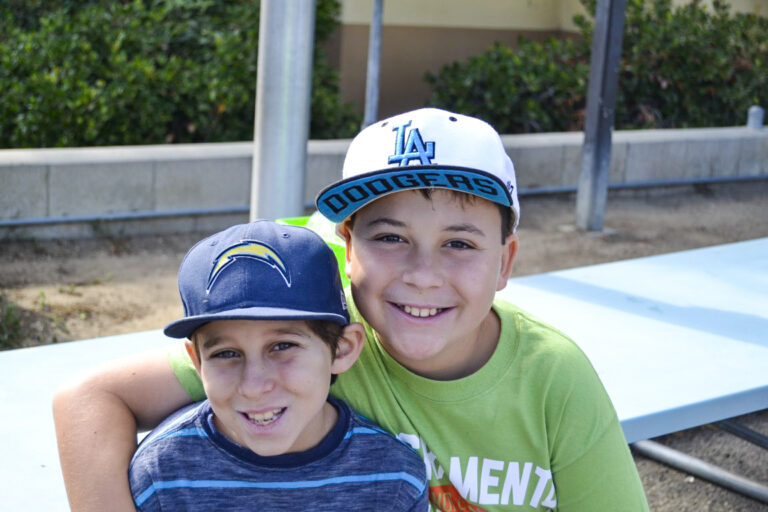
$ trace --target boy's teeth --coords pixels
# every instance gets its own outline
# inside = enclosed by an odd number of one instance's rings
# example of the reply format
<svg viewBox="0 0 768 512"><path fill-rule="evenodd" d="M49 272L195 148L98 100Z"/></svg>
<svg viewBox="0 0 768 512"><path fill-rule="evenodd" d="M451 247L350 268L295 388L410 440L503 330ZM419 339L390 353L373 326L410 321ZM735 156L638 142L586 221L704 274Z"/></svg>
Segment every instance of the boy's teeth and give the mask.
<svg viewBox="0 0 768 512"><path fill-rule="evenodd" d="M252 421L260 425L264 425L270 423L275 420L281 415L284 409L280 408L263 413L247 413L247 417Z"/></svg>
<svg viewBox="0 0 768 512"><path fill-rule="evenodd" d="M436 308L423 308L413 307L406 305L401 309L408 314L417 317L424 317L433 316L437 314L439 310Z"/></svg>

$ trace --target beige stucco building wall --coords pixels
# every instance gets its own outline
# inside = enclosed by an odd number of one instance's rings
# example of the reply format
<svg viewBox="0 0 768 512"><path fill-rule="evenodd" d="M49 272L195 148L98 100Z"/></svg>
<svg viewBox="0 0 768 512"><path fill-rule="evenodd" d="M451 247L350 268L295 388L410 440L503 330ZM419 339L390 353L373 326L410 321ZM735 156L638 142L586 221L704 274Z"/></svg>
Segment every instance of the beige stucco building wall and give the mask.
<svg viewBox="0 0 768 512"><path fill-rule="evenodd" d="M514 46L519 36L540 40L552 36L560 37L575 34L576 29L572 21L574 15L585 12L580 0L383 0L383 14L379 117L385 117L406 110L423 106L429 98L429 88L424 79L425 73L438 71L442 66L483 52L496 42ZM372 11L372 0L341 0L341 26L328 46L332 63L340 70L340 89L345 100L355 104L359 112L363 112L365 93L365 80L367 63L368 29ZM735 11L768 15L768 0L730 0ZM677 4L686 0L676 0Z"/></svg>

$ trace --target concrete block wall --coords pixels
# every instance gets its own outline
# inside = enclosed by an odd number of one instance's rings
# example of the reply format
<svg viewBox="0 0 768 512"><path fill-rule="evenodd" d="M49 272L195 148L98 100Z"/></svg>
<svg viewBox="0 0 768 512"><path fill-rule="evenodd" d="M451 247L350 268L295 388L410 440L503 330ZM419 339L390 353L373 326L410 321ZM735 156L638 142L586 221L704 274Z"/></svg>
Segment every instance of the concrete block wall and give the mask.
<svg viewBox="0 0 768 512"><path fill-rule="evenodd" d="M213 231L248 218L252 153L252 142L233 143L20 150L0 150L0 238L74 238L98 235L153 234ZM768 177L768 130L733 127L710 129L621 131L614 132L610 180L611 184L627 184L752 177ZM574 189L578 182L583 134L578 132L502 136L503 142L516 167L520 191ZM325 185L339 178L348 140L309 141L305 194L306 203L310 208L317 192Z"/></svg>
<svg viewBox="0 0 768 512"><path fill-rule="evenodd" d="M181 232L217 229L221 224L243 220L243 215L217 214L218 220L211 221L211 216L167 217L105 223L94 220L100 217L168 213L189 210L213 210L242 209L250 202L250 174L252 143L238 143L15 150L0 151L0 236L43 238L59 237L74 238L99 234L125 234ZM84 219L79 222L51 223L52 219ZM2 227L3 223L22 222L26 219L31 223Z"/></svg>
<svg viewBox="0 0 768 512"><path fill-rule="evenodd" d="M764 176L768 177L768 129L757 130L740 127L676 130L631 130L613 132L610 184L619 184ZM506 148L516 167L520 189L571 188L577 186L580 170L583 134L578 132L501 136Z"/></svg>

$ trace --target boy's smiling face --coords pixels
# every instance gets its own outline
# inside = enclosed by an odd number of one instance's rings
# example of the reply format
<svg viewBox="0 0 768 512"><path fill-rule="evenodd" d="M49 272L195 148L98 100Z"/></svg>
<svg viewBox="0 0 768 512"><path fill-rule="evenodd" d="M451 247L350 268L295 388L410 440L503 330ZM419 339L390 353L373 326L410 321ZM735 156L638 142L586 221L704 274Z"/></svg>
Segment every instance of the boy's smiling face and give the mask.
<svg viewBox="0 0 768 512"><path fill-rule="evenodd" d="M500 326L498 318L491 310L494 293L504 287L509 276L517 245L516 235L511 235L500 244L501 218L497 206L486 200L469 196L462 198L451 192L435 189L429 200L418 191L402 191L377 199L356 213L353 226L347 233L347 272L351 280L355 304L376 332L388 352L403 365L422 376L437 379L455 379L471 374L482 366L492 354L498 339Z"/></svg>
<svg viewBox="0 0 768 512"><path fill-rule="evenodd" d="M201 327L193 334L199 358L192 343L188 342L187 347L199 373L214 412L217 428L228 438L262 456L269 456L306 450L318 444L334 425L337 417L335 409L326 401L329 389L331 374L346 370L357 357L356 353L350 355L350 344L340 339L338 357L333 360L329 346L302 321L274 321L224 320L211 322ZM358 328L347 326L348 331Z"/></svg>

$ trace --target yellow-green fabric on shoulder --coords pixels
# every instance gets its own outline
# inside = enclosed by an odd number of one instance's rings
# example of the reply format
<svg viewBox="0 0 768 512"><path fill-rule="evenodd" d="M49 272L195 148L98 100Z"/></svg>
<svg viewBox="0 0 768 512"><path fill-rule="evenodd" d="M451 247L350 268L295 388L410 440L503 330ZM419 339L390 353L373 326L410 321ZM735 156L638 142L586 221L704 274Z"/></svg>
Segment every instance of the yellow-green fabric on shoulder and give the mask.
<svg viewBox="0 0 768 512"><path fill-rule="evenodd" d="M169 348L168 355L168 360L174 373L182 386L193 401L199 401L206 398L205 392L199 376L182 342Z"/></svg>

